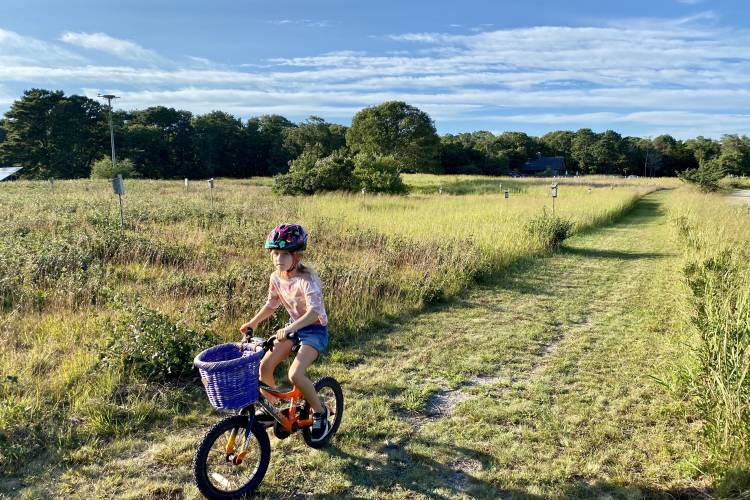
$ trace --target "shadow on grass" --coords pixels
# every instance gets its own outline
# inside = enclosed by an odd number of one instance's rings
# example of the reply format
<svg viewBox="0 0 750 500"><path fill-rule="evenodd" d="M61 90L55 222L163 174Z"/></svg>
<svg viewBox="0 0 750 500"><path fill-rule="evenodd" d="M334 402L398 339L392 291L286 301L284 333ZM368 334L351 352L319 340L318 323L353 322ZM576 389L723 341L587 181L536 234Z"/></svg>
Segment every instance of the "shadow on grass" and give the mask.
<svg viewBox="0 0 750 500"><path fill-rule="evenodd" d="M655 259L672 256L673 255L667 253L643 252L630 252L624 251L582 248L562 246L560 254L576 255L589 258L598 258L613 259L628 260Z"/></svg>
<svg viewBox="0 0 750 500"><path fill-rule="evenodd" d="M367 489L381 494L396 491L407 496L421 496L443 500L460 497L496 499L518 499L541 500L550 496L530 493L522 489L506 487L493 481L479 478L486 471L492 472L495 468L494 457L480 451L445 443L438 443L417 437L403 444L382 444L376 450L377 458L370 458L346 452L333 446L320 450L343 463L341 470L349 479L351 486L342 496L356 495L355 489ZM578 476L571 476L567 482L549 485L552 495L567 498L654 498L677 499L710 498L707 491L698 489L662 489L636 484L619 484L602 481L591 480ZM259 495L272 497L289 496L291 492L260 487ZM446 463L440 462L423 453L414 450L414 444L430 450L436 450Z"/></svg>

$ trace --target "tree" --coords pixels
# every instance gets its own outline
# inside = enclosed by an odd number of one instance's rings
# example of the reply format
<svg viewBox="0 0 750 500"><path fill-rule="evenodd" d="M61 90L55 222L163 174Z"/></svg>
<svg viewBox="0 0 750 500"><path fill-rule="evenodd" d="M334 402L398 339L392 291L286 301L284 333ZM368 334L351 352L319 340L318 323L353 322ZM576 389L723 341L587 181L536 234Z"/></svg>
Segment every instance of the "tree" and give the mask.
<svg viewBox="0 0 750 500"><path fill-rule="evenodd" d="M698 167L694 169L688 169L677 175L682 179L687 182L697 185L699 189L705 192L711 192L719 190L719 181L724 177L725 172L719 159L714 158L709 160L701 160Z"/></svg>
<svg viewBox="0 0 750 500"><path fill-rule="evenodd" d="M611 130L608 130L603 133L598 135L597 140L590 146L590 154L596 169L598 172L608 174L623 174L626 166L626 160L623 146L622 137L617 133Z"/></svg>
<svg viewBox="0 0 750 500"><path fill-rule="evenodd" d="M546 134L539 139L544 154L552 156L564 156L568 170L573 170L577 168L577 164L572 155L572 145L575 133L571 131L554 131Z"/></svg>
<svg viewBox="0 0 750 500"><path fill-rule="evenodd" d="M193 171L193 176L206 177L218 176L231 177L239 177L247 175L247 160L245 152L246 147L245 134L241 120L221 111L213 111L213 112L195 117L192 121L193 143L195 150L196 167Z"/></svg>
<svg viewBox="0 0 750 500"><path fill-rule="evenodd" d="M510 169L520 169L528 159L535 156L539 153L539 143L523 132L505 132L497 137L495 146L500 149L508 159Z"/></svg>
<svg viewBox="0 0 750 500"><path fill-rule="evenodd" d="M719 161L722 167L727 174L738 175L750 175L750 140L747 136L729 135L724 135L721 140L721 146L720 150Z"/></svg>
<svg viewBox="0 0 750 500"><path fill-rule="evenodd" d="M295 127L288 127L283 130L283 147L291 156L295 158L302 154L303 150L314 149L321 158L330 155L332 152L345 146L346 142L345 136L346 128L340 125L327 123L324 119L316 116L310 116L306 121L299 124Z"/></svg>
<svg viewBox="0 0 750 500"><path fill-rule="evenodd" d="M584 173L591 174L599 173L597 159L594 155L593 148L598 139L597 135L590 128L583 128L576 131L571 143L571 155L577 164L579 169Z"/></svg>
<svg viewBox="0 0 750 500"><path fill-rule="evenodd" d="M701 136L695 138L686 140L684 143L685 148L692 153L694 158L698 163L702 160L709 160L719 156L721 152L721 144L715 140Z"/></svg>
<svg viewBox="0 0 750 500"><path fill-rule="evenodd" d="M673 176L677 173L688 169L694 169L700 165L690 150L685 147L682 142L675 139L667 134L656 137L652 142L653 146L660 154L662 159L661 170L655 171L655 175Z"/></svg>
<svg viewBox="0 0 750 500"><path fill-rule="evenodd" d="M259 117L250 119L248 123L248 128L257 130L260 138L261 148L261 157L264 161L260 171L261 175L272 175L285 172L289 169L289 161L294 157L283 147L284 135L285 129L292 128L296 125L282 116L278 115L264 115Z"/></svg>
<svg viewBox="0 0 750 500"><path fill-rule="evenodd" d="M433 122L426 113L401 101L389 101L377 106L365 108L357 113L353 118L352 125L346 133L346 143L353 153L364 153L372 155L391 156L395 159L403 172L436 172L440 171L439 154L440 140L436 132Z"/></svg>
<svg viewBox="0 0 750 500"><path fill-rule="evenodd" d="M63 92L40 89L30 89L21 98L13 103L4 120L6 137L0 145L0 164L22 167L21 177L37 179L51 177L66 178L88 176L93 159L100 154L108 141L105 116L99 103L82 96L65 97Z"/></svg>
<svg viewBox="0 0 750 500"><path fill-rule="evenodd" d="M132 113L125 127L125 155L133 160L138 170L143 176L152 178L189 177L194 167L192 116L191 112L162 106L154 106Z"/></svg>

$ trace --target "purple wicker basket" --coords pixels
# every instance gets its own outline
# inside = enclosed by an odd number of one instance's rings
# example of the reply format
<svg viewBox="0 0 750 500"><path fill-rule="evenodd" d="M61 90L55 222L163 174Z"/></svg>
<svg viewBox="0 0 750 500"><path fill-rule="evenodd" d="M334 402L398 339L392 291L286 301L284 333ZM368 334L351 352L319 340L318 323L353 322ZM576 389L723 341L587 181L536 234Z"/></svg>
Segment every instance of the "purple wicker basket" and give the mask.
<svg viewBox="0 0 750 500"><path fill-rule="evenodd" d="M259 365L263 355L263 351L258 352L242 351L238 345L233 343L228 343L215 346L205 350L196 356L194 360L194 366L198 368L209 399L214 408L224 410L235 410L243 408L257 400L258 392Z"/></svg>

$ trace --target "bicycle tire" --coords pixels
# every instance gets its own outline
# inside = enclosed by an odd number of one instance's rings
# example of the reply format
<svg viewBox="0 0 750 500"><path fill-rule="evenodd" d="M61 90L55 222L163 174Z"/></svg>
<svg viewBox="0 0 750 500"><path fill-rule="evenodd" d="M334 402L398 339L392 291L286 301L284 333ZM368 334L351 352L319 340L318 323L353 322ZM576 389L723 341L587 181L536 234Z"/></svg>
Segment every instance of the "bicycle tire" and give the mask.
<svg viewBox="0 0 750 500"><path fill-rule="evenodd" d="M256 422L251 429L251 434L256 438L260 451L258 463L253 473L249 480L235 489L228 491L218 489L209 478L208 461L209 453L218 439L228 431L238 428L244 432L248 424L248 417L244 415L235 415L221 420L208 430L204 436L196 452L193 463L194 479L198 488L204 496L210 499L215 499L219 500L241 498L255 490L260 484L267 471L270 460L271 449L269 437L264 428Z"/></svg>
<svg viewBox="0 0 750 500"><path fill-rule="evenodd" d="M319 395L322 390L329 388L333 393L336 405L334 419L329 432L320 439L313 439L312 432L310 427L306 427L302 429L303 439L308 446L317 449L325 447L333 436L337 431L341 423L344 409L344 401L342 389L338 381L331 377L324 377L315 382L314 386Z"/></svg>

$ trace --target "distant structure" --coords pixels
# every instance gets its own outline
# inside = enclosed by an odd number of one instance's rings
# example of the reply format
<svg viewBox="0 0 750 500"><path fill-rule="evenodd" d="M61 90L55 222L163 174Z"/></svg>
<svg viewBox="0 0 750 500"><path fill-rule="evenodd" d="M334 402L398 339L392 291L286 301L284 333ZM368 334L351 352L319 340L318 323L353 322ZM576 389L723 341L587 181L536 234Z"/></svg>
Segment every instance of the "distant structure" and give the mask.
<svg viewBox="0 0 750 500"><path fill-rule="evenodd" d="M553 176L565 175L567 169L566 168L564 156L557 156L547 157L539 156L537 159L529 160L521 167L521 174L532 175L541 173L547 170L551 170Z"/></svg>
<svg viewBox="0 0 750 500"><path fill-rule="evenodd" d="M13 180L17 177L16 173L22 169L22 167L11 167L9 168L0 168L0 182L6 180Z"/></svg>

